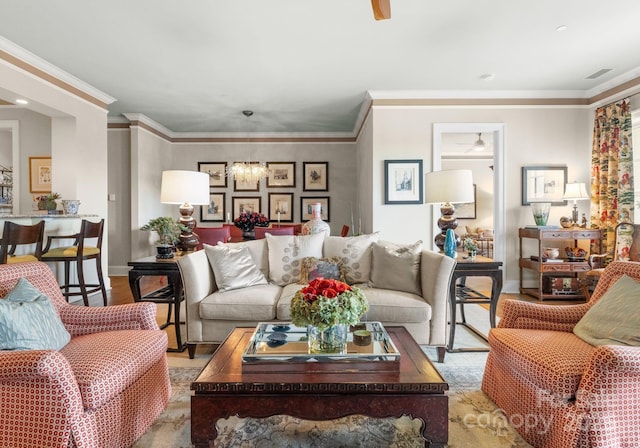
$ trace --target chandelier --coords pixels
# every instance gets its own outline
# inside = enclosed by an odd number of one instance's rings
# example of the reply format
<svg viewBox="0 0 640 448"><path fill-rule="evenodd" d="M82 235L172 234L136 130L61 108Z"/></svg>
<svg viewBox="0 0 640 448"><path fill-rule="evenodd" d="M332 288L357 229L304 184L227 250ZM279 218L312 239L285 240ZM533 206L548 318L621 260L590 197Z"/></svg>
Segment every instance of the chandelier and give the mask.
<svg viewBox="0 0 640 448"><path fill-rule="evenodd" d="M259 162L254 162L248 161L246 162L235 162L227 169L226 173L228 177L233 177L236 182L251 184L257 184L259 181L268 176L268 172L267 167ZM241 112L247 117L247 121L253 115L253 111L245 110ZM249 140L247 137L247 143Z"/></svg>

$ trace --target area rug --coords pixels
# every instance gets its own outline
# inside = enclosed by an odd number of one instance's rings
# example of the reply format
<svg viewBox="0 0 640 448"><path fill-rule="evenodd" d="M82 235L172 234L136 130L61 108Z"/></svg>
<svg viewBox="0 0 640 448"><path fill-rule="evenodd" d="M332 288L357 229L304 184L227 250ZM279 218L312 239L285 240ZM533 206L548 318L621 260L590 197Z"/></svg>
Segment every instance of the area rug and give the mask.
<svg viewBox="0 0 640 448"><path fill-rule="evenodd" d="M232 417L218 422L219 434L214 446L231 448L258 447L307 447L311 448L358 447L394 447L398 448L423 447L425 442L418 436L421 422L405 416L399 419L377 419L361 416L353 416L331 421L308 421L286 416L275 416L264 419L242 418ZM507 419L485 395L477 390L453 390L449 392L449 448L481 447L512 448L530 448L509 425ZM170 368L172 396L168 407L139 441L135 444L133 448L188 448L192 446L190 442L190 382L197 377L200 369L188 368ZM451 377L451 384L455 387L455 380ZM447 363L437 366L444 367Z"/></svg>

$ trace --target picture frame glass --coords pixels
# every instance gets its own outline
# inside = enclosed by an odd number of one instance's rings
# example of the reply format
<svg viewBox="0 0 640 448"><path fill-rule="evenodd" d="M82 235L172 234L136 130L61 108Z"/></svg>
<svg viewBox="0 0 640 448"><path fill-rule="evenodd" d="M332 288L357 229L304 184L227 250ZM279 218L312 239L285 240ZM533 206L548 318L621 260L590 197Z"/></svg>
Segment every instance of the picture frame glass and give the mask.
<svg viewBox="0 0 640 448"><path fill-rule="evenodd" d="M328 191L328 162L303 162L303 168L304 182L303 191Z"/></svg>
<svg viewBox="0 0 640 448"><path fill-rule="evenodd" d="M301 222L309 221L312 217L312 211L311 204L316 203L321 203L321 216L323 221L330 222L330 197L301 197Z"/></svg>
<svg viewBox="0 0 640 448"><path fill-rule="evenodd" d="M423 204L423 198L422 160L387 160L385 163L385 204Z"/></svg>
<svg viewBox="0 0 640 448"><path fill-rule="evenodd" d="M547 166L522 167L522 186L523 190L522 201L522 205L529 205L534 202L548 202L552 205L567 205L567 201L563 199L564 191L567 180L567 166L561 166L555 167Z"/></svg>
<svg viewBox="0 0 640 448"><path fill-rule="evenodd" d="M235 197L232 199L233 205L232 204L233 212L233 219L237 218L241 213L246 212L253 212L262 213L261 208L261 197Z"/></svg>
<svg viewBox="0 0 640 448"><path fill-rule="evenodd" d="M201 222L224 222L225 212L225 193L210 193L209 204L201 206Z"/></svg>
<svg viewBox="0 0 640 448"><path fill-rule="evenodd" d="M214 187L227 188L227 176L226 172L227 168L227 162L198 162L198 168L199 172L203 172L209 174L209 186Z"/></svg>
<svg viewBox="0 0 640 448"><path fill-rule="evenodd" d="M51 161L51 157L41 156L43 157L29 157L29 168L30 190L31 193L51 193L51 184L52 174L51 170L52 166Z"/></svg>
<svg viewBox="0 0 640 448"><path fill-rule="evenodd" d="M296 183L295 172L295 162L267 162L266 164L268 173L267 182L267 188L282 187L295 187Z"/></svg>
<svg viewBox="0 0 640 448"><path fill-rule="evenodd" d="M269 220L272 222L293 222L293 193L269 193Z"/></svg>
<svg viewBox="0 0 640 448"><path fill-rule="evenodd" d="M461 219L476 219L476 205L477 201L476 190L476 184L473 185L473 192L474 202L460 203L453 204L455 208L454 218Z"/></svg>

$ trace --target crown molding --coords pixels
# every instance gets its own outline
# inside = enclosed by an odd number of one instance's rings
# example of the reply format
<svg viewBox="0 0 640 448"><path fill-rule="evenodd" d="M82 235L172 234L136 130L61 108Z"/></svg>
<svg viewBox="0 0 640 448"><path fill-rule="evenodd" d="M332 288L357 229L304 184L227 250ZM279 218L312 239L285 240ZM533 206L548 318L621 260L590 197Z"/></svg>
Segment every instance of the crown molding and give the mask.
<svg viewBox="0 0 640 448"><path fill-rule="evenodd" d="M4 37L0 36L0 59L23 70L31 75L51 83L64 90L90 102L106 109L109 104L113 103L116 99L83 81L12 42Z"/></svg>

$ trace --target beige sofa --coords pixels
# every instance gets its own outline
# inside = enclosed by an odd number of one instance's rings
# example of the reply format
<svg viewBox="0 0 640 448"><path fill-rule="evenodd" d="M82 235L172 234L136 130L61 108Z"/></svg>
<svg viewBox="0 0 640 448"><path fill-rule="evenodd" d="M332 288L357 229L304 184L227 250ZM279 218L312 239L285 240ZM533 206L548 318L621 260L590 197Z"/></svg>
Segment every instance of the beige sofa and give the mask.
<svg viewBox="0 0 640 448"><path fill-rule="evenodd" d="M378 240L378 234L350 237L326 237L322 235L294 236L270 236L264 239L209 247L180 258L177 262L183 279L186 310L186 335L190 359L194 356L197 344L217 344L224 340L233 328L254 326L259 322L290 321L289 307L292 297L309 279L309 262L322 263L336 262L347 283L356 284L362 288L371 307L362 320L379 321L388 326L404 326L419 344L437 346L439 362L444 359L447 322L447 304L450 280L455 264L454 260L432 251L422 250L422 243L402 246ZM318 273L319 265L313 264L312 272Z"/></svg>

